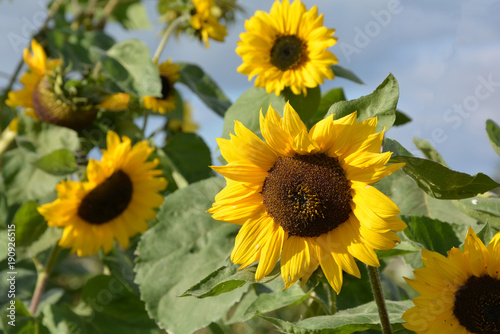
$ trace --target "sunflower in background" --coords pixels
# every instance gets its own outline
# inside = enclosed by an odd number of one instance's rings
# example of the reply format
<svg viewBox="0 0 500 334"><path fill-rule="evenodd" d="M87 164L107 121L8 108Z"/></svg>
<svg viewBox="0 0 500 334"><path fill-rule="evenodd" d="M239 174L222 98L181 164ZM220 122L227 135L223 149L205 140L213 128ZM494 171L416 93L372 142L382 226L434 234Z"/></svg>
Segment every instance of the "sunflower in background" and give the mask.
<svg viewBox="0 0 500 334"><path fill-rule="evenodd" d="M126 93L115 93L104 98L97 106L100 108L105 109L111 111L123 111L128 109L130 100L130 95Z"/></svg>
<svg viewBox="0 0 500 334"><path fill-rule="evenodd" d="M313 88L323 83L325 79L334 79L334 74L330 66L338 62L336 56L326 49L336 44L336 38L332 37L336 30L323 27L323 14L319 15L316 5L307 11L306 6L297 0L291 4L286 0L281 3L277 0L273 5L269 14L263 11L257 11L254 16L245 22L247 32L241 33L236 52L242 58L243 64L238 67L238 72L249 76L249 80L256 76L255 87L265 87L267 93L274 92L277 96L288 86L295 95L307 94L307 88Z"/></svg>
<svg viewBox="0 0 500 334"><path fill-rule="evenodd" d="M111 250L115 238L124 249L128 246L130 237L147 230L147 221L156 217L155 209L163 203L163 198L158 192L166 188L167 182L161 175L163 171L155 169L159 163L158 159L147 161L153 150L146 141L142 141L132 146L130 139L124 136L122 142L116 133L109 131L107 135L107 150L102 150L103 155L100 162L90 159L87 169L87 181L80 182L72 181L63 181L56 186L58 197L54 202L42 205L38 209L50 226L63 227L63 235L59 243L61 247L70 248L81 257L94 254L102 247L105 253Z"/></svg>
<svg viewBox="0 0 500 334"><path fill-rule="evenodd" d="M405 327L418 333L439 333L470 334L481 333L496 334L500 333L500 233L496 235L486 247L469 226L464 245L464 251L453 247L446 257L438 253L422 249L422 259L425 267L414 270L415 279L409 279L405 278L409 285L421 295L413 300L415 306L404 313L402 317L406 322Z"/></svg>
<svg viewBox="0 0 500 334"><path fill-rule="evenodd" d="M401 239L392 231L402 231L407 225L396 216L400 213L396 205L387 197L371 185L400 168L405 164L394 164L386 166L391 156L391 152L379 153L384 133L375 133L377 119L373 118L357 123L356 112L336 121L330 116L320 121L309 131L291 106L287 102L283 118L270 106L265 117L260 116L260 129L265 142L239 122L235 121L235 135L231 135L231 139L218 139L218 145L228 165L211 168L226 177L227 185L215 198L215 202L209 210L215 220L231 222L242 226L237 236L231 257L232 263L241 264L240 270L259 260L255 277L258 281L271 272L280 258L281 272L286 289L301 278L303 285L320 265L328 281L335 291L339 294L343 282L342 271L360 278L360 273L353 257L373 267L381 265L373 249L392 249Z"/></svg>
<svg viewBox="0 0 500 334"><path fill-rule="evenodd" d="M225 37L227 34L226 27L219 23L218 17L220 17L222 13L218 13L217 17L214 16L214 12L220 12L220 9L214 5L214 0L193 0L194 9L194 13L191 17L190 24L195 30L195 34L205 43L206 48L209 48L209 38L218 41L223 42Z"/></svg>
<svg viewBox="0 0 500 334"><path fill-rule="evenodd" d="M161 83L161 97L145 96L143 100L145 108L151 109L155 113L165 114L166 112L170 112L174 110L176 106L176 93L174 85L180 77L179 73L180 67L177 65L172 64L172 60L170 58L165 62L161 63L158 67Z"/></svg>

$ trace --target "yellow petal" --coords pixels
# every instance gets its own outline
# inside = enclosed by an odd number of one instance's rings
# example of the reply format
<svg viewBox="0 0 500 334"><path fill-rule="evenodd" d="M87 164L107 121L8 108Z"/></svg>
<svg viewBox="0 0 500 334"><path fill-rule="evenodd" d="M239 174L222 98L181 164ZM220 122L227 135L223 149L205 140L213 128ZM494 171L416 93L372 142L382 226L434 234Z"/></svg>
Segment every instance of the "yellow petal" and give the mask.
<svg viewBox="0 0 500 334"><path fill-rule="evenodd" d="M257 281L261 279L265 276L269 274L274 268L280 256L283 245L286 235L283 229L279 225L275 224L270 224L272 227L267 241L262 248L259 263L255 274L255 278Z"/></svg>
<svg viewBox="0 0 500 334"><path fill-rule="evenodd" d="M489 254L487 249L482 242L476 235L471 227L469 227L465 241L464 248L464 252L465 256L469 259L469 263L473 274L477 277L481 277L486 272L489 261Z"/></svg>
<svg viewBox="0 0 500 334"><path fill-rule="evenodd" d="M315 253L314 249L310 250L310 245L312 238L306 238L294 236L291 236L285 241L281 258L281 275L285 283L285 288L287 288L293 284L309 271L311 264L311 253Z"/></svg>

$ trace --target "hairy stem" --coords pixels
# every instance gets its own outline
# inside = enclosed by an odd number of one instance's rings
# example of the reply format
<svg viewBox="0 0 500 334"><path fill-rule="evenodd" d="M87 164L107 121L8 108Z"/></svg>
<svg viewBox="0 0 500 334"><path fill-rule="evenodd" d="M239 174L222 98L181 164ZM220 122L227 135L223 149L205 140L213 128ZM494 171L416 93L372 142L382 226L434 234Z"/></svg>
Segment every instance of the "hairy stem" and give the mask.
<svg viewBox="0 0 500 334"><path fill-rule="evenodd" d="M188 17L189 16L180 16L170 23L163 34L162 38L158 47L152 59L154 63L157 63L160 56L170 36L177 26L186 21L187 21Z"/></svg>
<svg viewBox="0 0 500 334"><path fill-rule="evenodd" d="M369 279L372 290L376 304L378 309L379 317L381 322L382 332L385 334L392 334L392 329L384 297L380 279L378 268L367 265L367 270L369 275Z"/></svg>

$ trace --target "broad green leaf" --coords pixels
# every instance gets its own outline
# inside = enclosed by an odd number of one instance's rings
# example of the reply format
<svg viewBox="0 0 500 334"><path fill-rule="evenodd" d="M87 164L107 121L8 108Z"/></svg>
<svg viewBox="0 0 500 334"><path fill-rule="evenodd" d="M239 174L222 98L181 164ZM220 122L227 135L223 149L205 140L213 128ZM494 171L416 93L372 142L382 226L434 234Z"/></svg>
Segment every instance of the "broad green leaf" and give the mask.
<svg viewBox="0 0 500 334"><path fill-rule="evenodd" d="M12 299L12 304L10 301L6 304L5 304L0 312L2 326L5 334L30 334L34 333L39 334L49 334L47 328L40 323L40 320L33 317L23 303L17 299ZM13 308L16 311L12 311Z"/></svg>
<svg viewBox="0 0 500 334"><path fill-rule="evenodd" d="M396 118L394 123L393 126L400 126L405 124L411 121L412 120L411 117L410 117L404 113L398 110L396 110Z"/></svg>
<svg viewBox="0 0 500 334"><path fill-rule="evenodd" d="M362 121L376 116L378 120L377 127L377 132L381 131L385 128L386 132L392 126L396 118L395 112L399 96L399 88L398 83L391 73L375 90L373 93L354 100L337 102L330 107L328 111L327 116L334 114L334 118L338 119L357 111L358 121Z"/></svg>
<svg viewBox="0 0 500 334"><path fill-rule="evenodd" d="M16 254L18 262L19 261L26 259L32 258L42 252L54 246L61 238L63 229L55 227L49 227L32 243L26 247L20 247L16 249Z"/></svg>
<svg viewBox="0 0 500 334"><path fill-rule="evenodd" d="M43 308L43 316L42 323L46 326L50 333L80 334L95 334L95 332L91 332L87 323L84 318L74 313L68 305L64 304L61 306L55 305L51 305Z"/></svg>
<svg viewBox="0 0 500 334"><path fill-rule="evenodd" d="M482 242L486 245L490 244L489 243L492 239L498 232L498 229L492 228L490 224L487 224L476 234Z"/></svg>
<svg viewBox="0 0 500 334"><path fill-rule="evenodd" d="M213 79L209 76L197 65L183 63L185 64L177 64L181 66L181 68L179 72L180 76L179 82L181 82L191 89L207 106L220 116L224 116L231 104L229 99L221 90Z"/></svg>
<svg viewBox="0 0 500 334"><path fill-rule="evenodd" d="M66 175L71 174L77 171L77 166L75 158L72 152L67 149L60 149L43 156L35 162L35 166L47 173L53 175L57 175L62 176Z"/></svg>
<svg viewBox="0 0 500 334"><path fill-rule="evenodd" d="M495 151L496 151L496 153L500 155L500 126L492 120L488 119L486 123L486 129L490 143Z"/></svg>
<svg viewBox="0 0 500 334"><path fill-rule="evenodd" d="M314 115L310 122L311 125L316 123L324 118L330 106L337 102L346 100L343 89L341 88L333 88L324 94L321 98L320 103L318 109Z"/></svg>
<svg viewBox="0 0 500 334"><path fill-rule="evenodd" d="M412 216L424 216L453 224L457 224L462 227L457 231L460 233L465 233L468 227L476 225L476 220L457 209L452 200L438 200L426 194L423 190L419 188L415 181L408 176L403 171L399 170L389 176L384 178L376 183L375 186L395 202L403 215Z"/></svg>
<svg viewBox="0 0 500 334"><path fill-rule="evenodd" d="M287 100L290 104L299 115L302 121L307 124L316 112L320 103L321 95L320 86L315 87L307 89L307 95L305 96L301 94L296 96L289 88L285 88L285 89L282 93L286 102Z"/></svg>
<svg viewBox="0 0 500 334"><path fill-rule="evenodd" d="M335 75L335 76L343 78L354 82L360 84L364 84L364 82L356 75L350 70L340 66L336 65L332 65L331 67Z"/></svg>
<svg viewBox="0 0 500 334"><path fill-rule="evenodd" d="M255 278L256 266L250 266L238 272L239 265L234 264L228 259L226 264L204 278L181 295L182 297L187 296L193 296L199 298L211 297L214 296L231 291L242 286L247 283L256 283ZM259 283L266 283L275 279L280 275L280 269L277 265L274 270L268 275L259 281Z"/></svg>
<svg viewBox="0 0 500 334"><path fill-rule="evenodd" d="M237 316L233 315L229 322L243 322L248 320L259 314L263 314L283 308L292 305L296 305L308 298L318 282L311 280L307 283L304 289L297 283L284 290L284 283L282 279L276 279L269 283L265 284L256 284L255 287L256 297L250 303L246 303L243 305L238 305L236 310ZM244 310L240 308L244 305Z"/></svg>
<svg viewBox="0 0 500 334"><path fill-rule="evenodd" d="M283 117L283 110L286 103L283 96L277 96L274 94L267 94L264 88L252 87L243 93L231 106L227 111L224 118L222 137L225 138L229 138L229 134L230 132L234 134L234 121L237 120L247 127L247 128L255 133L260 134L259 116L261 108L264 115L265 115L270 105Z"/></svg>
<svg viewBox="0 0 500 334"><path fill-rule="evenodd" d="M150 21L148 17L146 8L140 1L136 0L137 1L132 1L122 2L118 4L112 12L111 19L118 21L124 28L129 30L140 29L151 29L152 27Z"/></svg>
<svg viewBox="0 0 500 334"><path fill-rule="evenodd" d="M442 165L448 167L447 163L444 160L440 153L434 148L430 142L424 139L417 138L413 138L413 141L417 147L423 154L427 159L434 161L441 164Z"/></svg>
<svg viewBox="0 0 500 334"><path fill-rule="evenodd" d="M380 330L380 323L377 306L374 301L370 303L346 310L340 311L331 316L321 316L313 317L294 323L289 322L275 318L260 315L260 317L272 323L279 330L287 333L302 334L348 334L371 329L376 330ZM402 323L404 322L401 318L402 314L414 304L410 301L394 301L386 300L386 304L390 321L395 332L403 329Z"/></svg>
<svg viewBox="0 0 500 334"><path fill-rule="evenodd" d="M434 251L446 256L448 251L453 247L458 247L462 242L457 238L456 233L450 224L448 223L422 216L402 216L403 220L407 223L408 227L404 230L404 234L410 239L423 245L427 250Z"/></svg>
<svg viewBox="0 0 500 334"><path fill-rule="evenodd" d="M64 289L60 288L53 288L46 291L44 291L39 303L36 311L34 315L37 317L41 314L43 309L52 305L56 304L63 296L65 292Z"/></svg>
<svg viewBox="0 0 500 334"><path fill-rule="evenodd" d="M185 291L224 264L234 244L234 239L239 227L233 224L213 220L206 210L210 208L215 196L225 185L223 178L211 178L190 185L173 193L167 197L157 217L158 223L143 235L137 249L138 256L136 260L136 282L140 285L141 299L145 301L149 315L158 322L161 327L172 333L189 333L206 326L220 318L239 300L246 289L239 289L210 298L201 299L193 298L179 298Z"/></svg>
<svg viewBox="0 0 500 334"><path fill-rule="evenodd" d="M212 164L210 150L201 137L193 133L177 133L170 136L169 137L163 150L173 164L172 168L183 176L187 182L192 183L213 176L213 173L209 166Z"/></svg>
<svg viewBox="0 0 500 334"><path fill-rule="evenodd" d="M34 242L44 233L47 228L47 224L44 219L37 210L37 202L29 201L22 205L14 217L15 230L16 234L16 247L25 247L30 246Z"/></svg>
<svg viewBox="0 0 500 334"><path fill-rule="evenodd" d="M375 250L379 259L382 259L397 256L413 253L420 252L421 248L420 245L417 244L413 242L405 240L402 241L402 242L396 245L393 249L387 250Z"/></svg>
<svg viewBox="0 0 500 334"><path fill-rule="evenodd" d="M100 275L91 278L84 287L82 293L82 297L85 303L93 309L88 321L89 327L92 328L92 333L119 333L128 334L157 333L157 326L154 321L150 319L145 309L144 303L140 298L140 296L130 291L127 286L114 276Z"/></svg>
<svg viewBox="0 0 500 334"><path fill-rule="evenodd" d="M51 29L47 37L47 41L50 54L60 56L64 61L65 65L69 66L74 70L86 70L95 65L95 63L92 58L91 51L93 49L108 50L115 43L113 38L101 31L91 31L75 30L69 28Z"/></svg>
<svg viewBox="0 0 500 334"><path fill-rule="evenodd" d="M135 39L128 39L114 45L110 49L105 52L99 49L93 49L93 60L101 62L106 75L119 87L125 92L141 96L161 96L161 83L159 73L156 65L152 62L149 48L142 41Z"/></svg>
<svg viewBox="0 0 500 334"><path fill-rule="evenodd" d="M487 223L496 228L496 229L500 229L500 198L496 197L487 197L479 196L477 197L460 200L455 203L463 212L475 219L483 223Z"/></svg>
<svg viewBox="0 0 500 334"><path fill-rule="evenodd" d="M483 173L479 173L473 176L463 173L451 170L444 166L434 161L408 156L406 152L400 152L394 151L390 162L394 163L399 162L403 162L406 164L403 171L417 182L418 186L431 196L440 199L460 199L472 197L488 191L500 186L499 184ZM385 151L394 149L397 146L390 143L394 140L386 138L383 145Z"/></svg>

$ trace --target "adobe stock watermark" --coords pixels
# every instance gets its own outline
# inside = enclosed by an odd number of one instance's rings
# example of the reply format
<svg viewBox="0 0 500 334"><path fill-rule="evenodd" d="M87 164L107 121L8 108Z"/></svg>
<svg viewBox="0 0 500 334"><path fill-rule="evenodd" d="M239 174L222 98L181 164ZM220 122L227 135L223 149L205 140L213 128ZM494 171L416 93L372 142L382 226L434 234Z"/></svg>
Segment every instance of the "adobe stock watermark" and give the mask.
<svg viewBox="0 0 500 334"><path fill-rule="evenodd" d="M401 5L399 0L390 0L387 4L387 8L379 10L380 11L371 10L370 14L373 20L368 21L362 30L359 26L354 27L355 34L352 45L342 40L338 44L348 64L351 62L351 56L354 54L358 54L371 43L373 39L380 35L381 31L391 23L394 16L402 12L403 8Z"/></svg>
<svg viewBox="0 0 500 334"><path fill-rule="evenodd" d="M29 45L33 35L37 33L38 29L43 25L45 21L47 16L46 1L40 0L37 3L41 9L35 12L32 17L28 17L24 16L19 19L22 21L22 26L19 33L11 32L7 33L7 38L9 41L11 46L15 53L21 52L25 47Z"/></svg>
<svg viewBox="0 0 500 334"><path fill-rule="evenodd" d="M461 103L454 103L451 108L446 109L442 116L442 119L445 123L450 125L451 129L456 130L464 124L464 120L468 119L472 114L478 110L482 102L490 98L497 88L500 87L500 81L496 81L491 73L487 76L480 75L477 79L478 83L474 89L474 93L465 97ZM445 134L445 130L440 127L436 127L431 132L431 138L428 139L433 146L444 143L448 139L448 135Z"/></svg>

